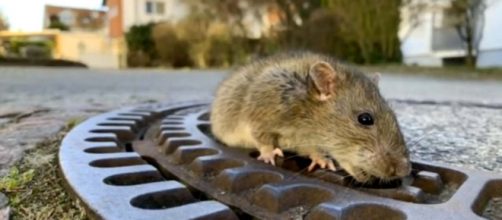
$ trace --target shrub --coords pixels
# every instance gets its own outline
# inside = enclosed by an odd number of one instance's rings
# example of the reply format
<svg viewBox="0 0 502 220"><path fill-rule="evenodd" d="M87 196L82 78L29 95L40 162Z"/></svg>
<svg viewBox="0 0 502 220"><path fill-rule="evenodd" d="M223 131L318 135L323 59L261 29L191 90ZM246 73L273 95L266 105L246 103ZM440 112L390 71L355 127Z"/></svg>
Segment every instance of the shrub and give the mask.
<svg viewBox="0 0 502 220"><path fill-rule="evenodd" d="M157 54L155 48L154 42L152 39L152 30L154 26L153 22L145 25L135 25L131 27L125 36L128 49L127 60L129 66L153 66L157 58Z"/></svg>
<svg viewBox="0 0 502 220"><path fill-rule="evenodd" d="M156 25L153 29L152 36L159 59L159 63L162 65L174 67L191 66L192 62L190 58L188 53L189 45L187 41L178 37L178 35L175 31L175 27L168 23L162 23Z"/></svg>
<svg viewBox="0 0 502 220"><path fill-rule="evenodd" d="M26 40L14 39L8 43L10 43L7 49L9 53L14 54L20 57L31 59L46 59L51 58L52 54L52 50L53 44L51 41L30 41Z"/></svg>
<svg viewBox="0 0 502 220"><path fill-rule="evenodd" d="M353 63L371 63L394 62L399 61L401 57L397 35L399 24L399 0L379 1L351 0L335 0L331 1L299 1L313 3L306 8L305 4L296 3L292 5L287 1L247 1L248 7L255 7L260 8L268 3L282 6L287 3L294 8L290 11L281 6L277 16L282 20L260 39L250 39L244 36L244 23L238 19L245 19L244 8L232 2L216 1L201 5L197 0L193 2L200 10L192 10L188 16L175 24L163 23L155 25L133 26L127 35L130 63L136 65L162 65L174 67L188 66L201 68L214 67L226 67L241 63L252 57L272 54L278 51L297 50L308 50L328 54ZM296 22L291 13L300 9L301 24Z"/></svg>
<svg viewBox="0 0 502 220"><path fill-rule="evenodd" d="M227 67L236 63L240 63L246 59L248 53L246 41L242 37L238 37L232 34L232 29L225 24L216 22L209 23L202 21L200 17L188 17L177 24L163 23L157 24L153 29L152 35L158 55L159 55L161 64L174 67L191 66L200 68L215 67Z"/></svg>

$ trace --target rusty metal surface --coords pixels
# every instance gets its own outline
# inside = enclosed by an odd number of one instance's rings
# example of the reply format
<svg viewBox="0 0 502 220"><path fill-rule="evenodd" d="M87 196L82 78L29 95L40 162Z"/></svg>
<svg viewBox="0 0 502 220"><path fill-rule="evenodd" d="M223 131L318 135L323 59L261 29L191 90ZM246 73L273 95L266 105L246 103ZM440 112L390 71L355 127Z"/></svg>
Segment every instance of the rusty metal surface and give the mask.
<svg viewBox="0 0 502 220"><path fill-rule="evenodd" d="M502 176L489 173L460 170L441 165L435 165L414 161L412 176L403 180L384 184L361 185L356 183L342 171L334 172L319 170L312 173L304 172L310 160L289 154L274 167L256 160L257 153L252 151L225 147L211 137L207 103L188 103L131 108L103 114L90 119L73 129L63 140L59 156L62 172L70 188L86 205L96 217L106 219L247 219L253 217L264 219L479 219L490 199L502 196Z"/></svg>

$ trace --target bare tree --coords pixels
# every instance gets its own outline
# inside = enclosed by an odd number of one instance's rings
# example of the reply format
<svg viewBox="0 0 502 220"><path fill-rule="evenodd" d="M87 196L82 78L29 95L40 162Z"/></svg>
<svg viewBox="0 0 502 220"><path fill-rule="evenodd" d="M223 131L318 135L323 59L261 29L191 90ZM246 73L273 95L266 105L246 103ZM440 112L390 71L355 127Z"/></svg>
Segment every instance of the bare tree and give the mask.
<svg viewBox="0 0 502 220"><path fill-rule="evenodd" d="M280 7L285 15L284 23L286 27L290 29L299 27L310 17L312 13L321 7L325 7L329 4L330 0L276 0L272 1Z"/></svg>
<svg viewBox="0 0 502 220"><path fill-rule="evenodd" d="M266 0L244 0L240 1L230 0L209 0L203 1L193 0L189 0L188 3L191 8L192 17L197 17L205 19L205 24L206 22L208 26L210 22L222 22L236 28L238 32L247 35L247 29L244 22L244 18L246 14L250 11L255 10L261 6L269 2ZM255 16L259 16L257 13Z"/></svg>
<svg viewBox="0 0 502 220"><path fill-rule="evenodd" d="M329 0L238 0L214 0L200 1L193 0L188 1L192 7L192 12L202 11L206 15L212 18L229 23L238 27L242 32L246 33L247 30L244 21L244 16L248 13L254 14L259 19L264 14L260 14L259 10L264 7L271 6L275 6L280 10L281 16L281 22L285 29L289 29L290 30L299 28L310 16L313 12L329 2Z"/></svg>
<svg viewBox="0 0 502 220"><path fill-rule="evenodd" d="M406 40L411 34L414 30L422 24L423 20L422 14L428 9L428 5L426 2L419 0L402 0L401 3L400 10L401 18L400 23L401 21L400 28L400 37L402 42L406 41Z"/></svg>
<svg viewBox="0 0 502 220"><path fill-rule="evenodd" d="M484 25L484 13L486 8L486 4L485 0L453 0L450 7L446 11L448 16L451 16L451 24L456 30L460 38L466 46L466 65L469 67L474 68L476 64L475 52L477 53L482 36Z"/></svg>

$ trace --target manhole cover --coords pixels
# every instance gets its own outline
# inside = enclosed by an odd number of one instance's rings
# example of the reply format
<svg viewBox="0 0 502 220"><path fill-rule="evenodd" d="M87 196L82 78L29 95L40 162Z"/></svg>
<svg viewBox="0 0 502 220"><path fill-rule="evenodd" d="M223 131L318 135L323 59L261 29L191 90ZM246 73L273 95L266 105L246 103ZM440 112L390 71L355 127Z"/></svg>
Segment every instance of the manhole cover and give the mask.
<svg viewBox="0 0 502 220"><path fill-rule="evenodd" d="M379 185L356 185L345 173L320 170L310 173L305 172L310 160L289 154L274 167L256 160L257 153L241 149L227 148L213 139L210 132L207 103L184 103L167 105L125 109L107 113L89 119L72 130L63 140L59 156L62 172L70 188L85 204L94 217L107 219L290 219L479 219L489 203L497 197L502 197L502 177L487 173L466 171L414 161L412 178Z"/></svg>

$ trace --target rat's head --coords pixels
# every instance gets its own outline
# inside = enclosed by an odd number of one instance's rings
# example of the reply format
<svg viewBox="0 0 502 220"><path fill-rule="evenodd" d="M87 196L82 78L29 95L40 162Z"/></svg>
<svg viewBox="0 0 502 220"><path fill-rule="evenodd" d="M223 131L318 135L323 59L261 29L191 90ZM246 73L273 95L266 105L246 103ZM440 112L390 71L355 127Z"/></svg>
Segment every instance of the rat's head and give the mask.
<svg viewBox="0 0 502 220"><path fill-rule="evenodd" d="M310 66L308 78L308 93L311 98L315 112L312 120L319 125L315 132L320 140L320 148L327 154L337 160L340 165L359 182L366 182L376 177L383 180L389 180L406 176L410 171L410 164L408 151L402 134L394 113L380 94L378 88L378 74L368 76L340 65L323 62L318 62Z"/></svg>

